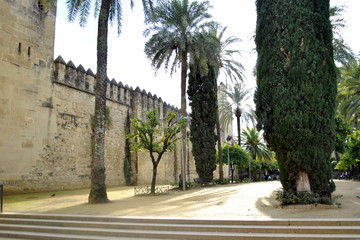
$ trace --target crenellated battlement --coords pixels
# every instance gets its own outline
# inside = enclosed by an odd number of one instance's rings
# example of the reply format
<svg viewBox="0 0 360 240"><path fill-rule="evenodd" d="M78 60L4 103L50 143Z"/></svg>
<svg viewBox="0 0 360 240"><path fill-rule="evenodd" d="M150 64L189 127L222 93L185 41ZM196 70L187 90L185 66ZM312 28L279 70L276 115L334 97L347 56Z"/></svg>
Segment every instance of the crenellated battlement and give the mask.
<svg viewBox="0 0 360 240"><path fill-rule="evenodd" d="M131 107L131 106L139 112L145 112L154 108L158 109L161 118L169 111L174 111L179 112L179 109L163 101L162 98L140 89L139 87L133 88L123 84L120 80L118 83L115 79L110 80L107 77L107 91L106 95L107 99ZM90 69L85 70L85 68L80 64L77 68L71 60L66 63L62 57L58 56L54 61L53 82L59 84L91 94L95 94L95 88L96 74Z"/></svg>

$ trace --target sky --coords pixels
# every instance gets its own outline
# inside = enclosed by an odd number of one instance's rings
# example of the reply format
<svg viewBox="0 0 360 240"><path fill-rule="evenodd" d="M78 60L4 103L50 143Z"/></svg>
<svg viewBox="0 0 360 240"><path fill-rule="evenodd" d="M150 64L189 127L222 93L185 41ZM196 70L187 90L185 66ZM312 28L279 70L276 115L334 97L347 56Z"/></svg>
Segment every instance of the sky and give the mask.
<svg viewBox="0 0 360 240"><path fill-rule="evenodd" d="M164 69L160 69L157 73L152 69L150 60L147 59L144 53L144 45L146 40L142 33L146 27L143 22L143 15L141 1L135 0L135 8L130 10L130 0L122 0L123 9L122 32L118 35L115 23L109 30L108 51L108 77L134 88L138 86L148 92L155 94L166 102L180 109L180 69L171 76ZM255 79L252 73L256 62L256 55L254 39L256 20L255 0L209 0L213 7L210 11L214 20L227 27L226 36L234 36L242 39L240 43L235 44L230 48L241 50L242 54L240 61L245 66L245 85L249 88L256 88ZM67 9L64 0L58 0L55 34L55 49L54 58L61 55L66 62L73 61L75 66L82 65L86 70L90 68L95 74L96 70L96 49L97 21L93 16L92 12L84 29L80 27L78 21L69 23L67 19ZM338 5L347 6L343 15L348 27L342 30L342 35L346 43L358 54L360 53L360 36L358 24L360 20L360 0L331 0L331 6ZM220 75L219 80L225 82L225 76Z"/></svg>

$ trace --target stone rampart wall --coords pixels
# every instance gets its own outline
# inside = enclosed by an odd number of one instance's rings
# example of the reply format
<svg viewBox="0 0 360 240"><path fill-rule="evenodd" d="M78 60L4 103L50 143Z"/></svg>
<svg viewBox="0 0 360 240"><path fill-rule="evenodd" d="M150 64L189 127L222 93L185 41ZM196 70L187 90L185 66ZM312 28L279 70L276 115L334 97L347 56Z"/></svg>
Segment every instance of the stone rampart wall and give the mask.
<svg viewBox="0 0 360 240"><path fill-rule="evenodd" d="M51 1L45 10L42 1L25 0L21 1L0 1L0 30L2 34L0 38L0 173L0 184L4 184L4 192L11 193L50 191L90 187L91 146L92 142L91 116L94 111L94 88L96 76L90 69L86 70L80 65L76 67L71 61L66 63L60 56L53 62L54 36L56 1ZM114 80L107 80L107 105L112 123L106 132L105 147L105 161L107 186L126 185L126 176L130 172L131 184L146 185L151 184L152 164L147 153L127 153L126 130L129 117L143 117L146 112L154 108L159 109L159 117L163 118L168 111L178 111L178 109L166 103L159 97L137 87L135 89ZM176 151L165 154L158 168L157 184L167 184L172 181L179 181L181 154L180 145ZM194 163L190 156L187 179L191 180L196 176ZM130 159L130 170L124 171L125 159Z"/></svg>
<svg viewBox="0 0 360 240"><path fill-rule="evenodd" d="M91 116L94 112L95 99L94 90L96 76L89 68L86 72L80 64L77 68L70 60L67 64L60 56L54 62L52 75L51 96L43 105L47 112L38 113L38 118L44 118L51 127L46 136L41 138L40 146L35 149L39 151L28 159L33 163L19 174L12 172L13 180L2 179L6 192L25 192L50 191L90 187L90 172L92 137ZM106 182L108 186L126 185L126 178L124 173L126 153L126 131L129 118L136 117L143 118L146 112L154 108L158 109L160 120L164 117L168 111L180 112L179 110L163 102L162 99L137 87L136 90L112 79L107 85L107 107L110 111L111 126L106 130L105 151ZM158 167L157 184L168 184L172 182L177 182L180 173L181 149L180 144L175 152L169 152L164 155ZM152 174L152 162L147 152L143 153L130 153L131 171L131 182L136 185L150 185ZM192 160L188 160L187 178L190 180L196 177L195 166ZM35 133L34 138L38 137Z"/></svg>
<svg viewBox="0 0 360 240"><path fill-rule="evenodd" d="M67 64L60 56L54 61L54 72L53 76L54 88L54 102L57 114L57 124L58 128L57 132L60 136L54 139L52 146L62 146L61 142L67 142L66 145L69 146L67 154L67 160L72 163L67 172L75 176L74 182L84 185L88 182L90 167L89 163L91 158L90 152L91 138L92 133L89 121L90 117L94 110L94 90L96 75L89 69L85 71L82 65L76 67L70 60ZM107 106L110 110L111 126L106 133L106 149L105 153L107 177L107 185L125 185L124 164L126 153L125 144L126 136L125 131L128 117L136 117L143 118L145 113L154 108L158 109L160 120L164 117L168 111L174 111L180 113L178 109L163 102L162 99L137 87L135 90L127 85L124 86L121 82L117 83L114 79L107 82ZM177 151L166 153L162 159L158 169L157 183L161 184L167 184L172 181L178 181L178 176L180 173L180 164L181 156L179 147ZM152 168L152 164L148 153L133 153L131 156L133 178L131 182L141 185L151 184ZM190 179L196 175L194 164L190 164L188 178ZM54 158L59 158L64 155L63 151L51 149L51 153L58 155Z"/></svg>

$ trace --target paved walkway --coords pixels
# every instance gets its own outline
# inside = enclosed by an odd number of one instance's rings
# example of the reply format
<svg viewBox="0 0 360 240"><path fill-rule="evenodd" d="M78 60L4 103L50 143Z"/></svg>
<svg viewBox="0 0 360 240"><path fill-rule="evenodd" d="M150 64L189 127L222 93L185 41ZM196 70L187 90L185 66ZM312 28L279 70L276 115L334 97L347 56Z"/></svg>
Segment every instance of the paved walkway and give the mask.
<svg viewBox="0 0 360 240"><path fill-rule="evenodd" d="M360 218L360 199L355 196L360 195L360 181L336 181L337 189L333 196L343 195L335 201L340 203L341 207L337 209L283 209L275 199L275 191L281 188L281 184L277 181L241 184L235 184L193 189L185 191L173 190L168 195L150 196L134 196L134 187L116 187L108 189L108 197L112 202L108 204L101 204L91 205L86 203L89 191L88 189L69 191L5 196L4 203L4 212L74 214L97 215L126 216L159 217L202 218L231 219L256 218Z"/></svg>

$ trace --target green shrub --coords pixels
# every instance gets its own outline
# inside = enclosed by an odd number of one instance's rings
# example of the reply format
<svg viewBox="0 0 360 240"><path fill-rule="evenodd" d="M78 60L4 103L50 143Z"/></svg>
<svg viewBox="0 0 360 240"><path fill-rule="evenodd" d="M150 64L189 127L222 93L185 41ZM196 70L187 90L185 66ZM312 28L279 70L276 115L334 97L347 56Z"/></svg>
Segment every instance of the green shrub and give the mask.
<svg viewBox="0 0 360 240"><path fill-rule="evenodd" d="M276 200L280 202L282 206L283 205L295 205L316 204L325 204L329 205L333 204L331 198L327 197L322 197L319 195L321 194L304 191L300 192L288 191L287 191L280 190L276 191Z"/></svg>

